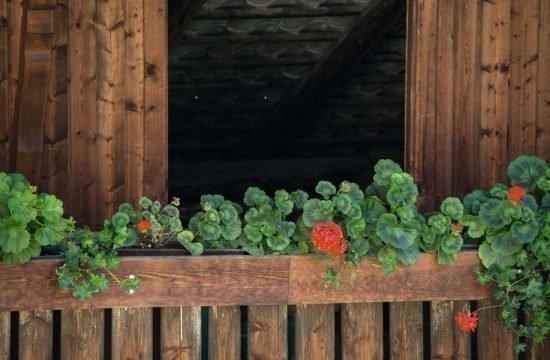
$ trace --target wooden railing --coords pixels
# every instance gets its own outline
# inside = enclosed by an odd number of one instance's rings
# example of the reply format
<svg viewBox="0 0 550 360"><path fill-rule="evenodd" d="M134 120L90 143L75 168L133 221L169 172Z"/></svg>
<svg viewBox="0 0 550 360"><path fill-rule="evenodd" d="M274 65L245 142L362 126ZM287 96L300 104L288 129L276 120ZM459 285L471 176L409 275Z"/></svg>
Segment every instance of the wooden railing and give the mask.
<svg viewBox="0 0 550 360"><path fill-rule="evenodd" d="M131 297L115 287L86 301L71 298L69 293L55 288L55 268L62 263L59 259L36 260L26 265L0 265L0 358L25 359L239 359L423 359L516 359L512 346L512 333L504 329L498 309L481 312L479 330L473 335L459 331L454 321L456 313L491 301L492 288L479 286L472 271L480 265L475 252L463 252L455 266L440 266L433 255L423 254L417 264L387 276L366 261L358 268L345 269L341 276L342 286L338 289L324 286L322 275L331 262L311 256L288 257L212 256L197 258L185 256L124 258L117 274L124 277L134 273L142 279L142 288ZM530 346L527 355L531 359L544 359L544 346Z"/></svg>

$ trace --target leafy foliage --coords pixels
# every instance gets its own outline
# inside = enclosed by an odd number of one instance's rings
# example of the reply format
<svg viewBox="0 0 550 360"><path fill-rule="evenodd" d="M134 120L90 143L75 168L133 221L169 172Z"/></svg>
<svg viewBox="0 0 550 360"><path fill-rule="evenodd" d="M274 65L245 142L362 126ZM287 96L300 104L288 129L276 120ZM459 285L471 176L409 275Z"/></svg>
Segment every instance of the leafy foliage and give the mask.
<svg viewBox="0 0 550 360"><path fill-rule="evenodd" d="M25 263L40 255L42 246L56 245L65 239L66 233L74 229L74 221L63 217L63 203L53 195L43 194L36 194L36 187L31 186L25 178L18 174L12 174L0 173L0 260L4 263Z"/></svg>

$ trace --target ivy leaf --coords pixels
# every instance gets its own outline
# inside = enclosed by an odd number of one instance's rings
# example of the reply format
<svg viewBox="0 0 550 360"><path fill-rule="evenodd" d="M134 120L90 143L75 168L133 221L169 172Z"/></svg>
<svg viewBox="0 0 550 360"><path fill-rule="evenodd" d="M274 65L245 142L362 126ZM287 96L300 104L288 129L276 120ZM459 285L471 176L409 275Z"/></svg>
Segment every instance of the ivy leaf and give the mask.
<svg viewBox="0 0 550 360"><path fill-rule="evenodd" d="M509 164L507 174L511 181L511 185L518 185L530 192L534 190L540 178L544 176L547 165L545 161L539 157L523 155L517 158Z"/></svg>
<svg viewBox="0 0 550 360"><path fill-rule="evenodd" d="M62 201L51 195L41 194L39 199L43 200L43 204L44 206L41 212L41 214L45 219L47 221L55 222L63 216L63 205Z"/></svg>
<svg viewBox="0 0 550 360"><path fill-rule="evenodd" d="M26 229L26 225L12 216L4 219L0 220L0 247L4 253L19 253L29 246L30 238L31 238L30 234Z"/></svg>
<svg viewBox="0 0 550 360"><path fill-rule="evenodd" d="M383 214L377 222L376 233L385 243L393 245L394 247L403 249L410 248L413 244L418 235L418 233L416 229L400 225L398 223L397 217L392 214Z"/></svg>
<svg viewBox="0 0 550 360"><path fill-rule="evenodd" d="M494 266L501 268L512 267L515 263L514 258L511 256L501 254L495 251L492 247L490 243L486 241L487 242L483 242L479 248L478 254L485 268L489 269Z"/></svg>
<svg viewBox="0 0 550 360"><path fill-rule="evenodd" d="M386 186L390 184L390 180L393 174L398 173L402 173L403 171L399 165L393 161L388 159L383 159L378 161L374 168L375 172L373 179L376 184L382 186Z"/></svg>

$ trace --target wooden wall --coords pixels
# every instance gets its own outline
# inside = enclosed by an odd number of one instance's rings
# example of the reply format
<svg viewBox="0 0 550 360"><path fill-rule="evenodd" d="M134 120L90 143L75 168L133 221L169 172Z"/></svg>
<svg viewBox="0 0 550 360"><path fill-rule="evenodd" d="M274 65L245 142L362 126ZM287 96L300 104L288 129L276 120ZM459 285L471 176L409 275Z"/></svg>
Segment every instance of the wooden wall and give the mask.
<svg viewBox="0 0 550 360"><path fill-rule="evenodd" d="M18 1L0 0L0 171L16 171L24 173L43 191L56 194L64 201L69 213L84 224L97 225L122 201L136 201L142 194L161 199L166 197L167 155L167 69L166 6L164 0L40 0Z"/></svg>
<svg viewBox="0 0 550 360"><path fill-rule="evenodd" d="M534 154L550 160L550 0L497 0L493 1L471 0L444 1L440 0L408 0L408 44L406 134L406 160L408 167L418 181L425 207L431 208L448 194L464 194L478 187L489 188L495 181L505 181L507 163L520 154Z"/></svg>

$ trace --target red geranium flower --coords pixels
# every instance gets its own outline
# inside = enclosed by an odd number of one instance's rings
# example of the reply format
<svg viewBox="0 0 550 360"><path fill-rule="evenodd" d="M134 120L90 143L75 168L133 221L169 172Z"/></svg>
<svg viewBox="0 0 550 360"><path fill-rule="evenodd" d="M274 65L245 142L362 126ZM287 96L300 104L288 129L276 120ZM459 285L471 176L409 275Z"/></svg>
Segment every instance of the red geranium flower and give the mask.
<svg viewBox="0 0 550 360"><path fill-rule="evenodd" d="M463 225L457 223L457 224L454 225L456 231L457 230L458 232L462 232L464 228Z"/></svg>
<svg viewBox="0 0 550 360"><path fill-rule="evenodd" d="M152 224L148 221L143 220L139 222L138 222L137 226L138 230L142 233L146 233L152 226Z"/></svg>
<svg viewBox="0 0 550 360"><path fill-rule="evenodd" d="M343 254L347 248L347 241L344 237L342 230L339 225L333 222L327 223L318 223L312 231L311 238L313 243L319 251L329 253L330 255L337 256Z"/></svg>
<svg viewBox="0 0 550 360"><path fill-rule="evenodd" d="M516 204L520 204L521 202L521 198L528 193L527 192L527 191L519 186L515 186L509 189L508 199L516 203Z"/></svg>
<svg viewBox="0 0 550 360"><path fill-rule="evenodd" d="M466 332L468 331L475 332L476 328L478 324L478 313L473 313L471 316L468 312L468 315L463 312L459 312L455 319L458 325L461 330Z"/></svg>

